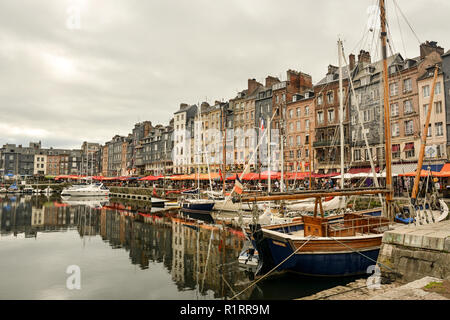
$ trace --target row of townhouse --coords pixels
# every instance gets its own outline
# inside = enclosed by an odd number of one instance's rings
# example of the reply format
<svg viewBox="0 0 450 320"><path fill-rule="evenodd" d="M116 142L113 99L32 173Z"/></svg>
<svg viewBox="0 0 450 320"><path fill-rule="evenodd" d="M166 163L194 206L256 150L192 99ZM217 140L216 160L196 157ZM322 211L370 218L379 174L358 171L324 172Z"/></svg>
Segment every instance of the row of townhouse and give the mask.
<svg viewBox="0 0 450 320"><path fill-rule="evenodd" d="M253 79L248 79L248 87L227 102L216 102L212 107L203 103L200 108L183 104L175 114L175 147L173 155L173 173L206 172L207 165L212 172L219 172L225 162L227 170L242 170L248 163L253 171L270 168L278 171L283 164L285 171L307 171L311 169L318 173L340 172L340 125L339 68L329 64L326 75L313 86L310 75L288 69L286 82L268 75L264 85ZM420 56L408 60L397 53L387 58L389 96L391 115L393 173L414 169L417 163L421 138L430 97L434 68L438 64L439 70L435 91L433 110L428 131L425 164L434 168L448 161L449 134L447 128L450 124L449 98L445 99L450 93L448 86L450 54L433 42L428 41L420 45ZM344 162L347 170L351 168L370 168L369 158L373 159L376 166L382 166L384 162L384 93L382 77L383 61L371 61L370 53L363 50L357 55L349 54L349 66L342 69L343 85L343 102ZM269 125L270 120L270 146L267 140L269 134L261 128ZM258 145L257 154L252 155Z"/></svg>
<svg viewBox="0 0 450 320"><path fill-rule="evenodd" d="M87 149L88 144L92 149L92 144L84 142L81 149L64 149L42 148L41 142L30 142L28 147L12 144L5 144L0 150L0 177L19 177L53 175L58 175L81 174L87 170L94 170L93 165L99 161L92 154L90 159L83 155L83 149ZM97 143L97 152L100 146Z"/></svg>
<svg viewBox="0 0 450 320"><path fill-rule="evenodd" d="M190 104L182 103L167 125L153 125L151 121L138 122L127 136L116 135L103 145L85 142L80 150L45 150L39 147L17 148L7 144L1 149L0 168L3 172L26 175L86 173L113 176L179 174L218 172L224 169L228 172L241 171L248 165L253 172L266 170L307 171L326 173L340 171L340 113L339 68L330 64L323 78L314 84L310 75L294 70L286 70L286 81L269 75L263 83L248 78L247 87L230 100ZM446 52L434 42L428 41L420 45L418 57L409 59L395 53L387 58L388 72L388 90L391 116L393 174L413 170L417 164L421 137L429 104L434 69L437 64L439 69L427 138L425 161L433 170L447 161L450 149L450 51ZM344 162L347 170L354 168L369 168L371 158L377 167L382 167L385 154L382 61L372 61L370 54L362 49L357 56L349 54L349 65L342 69L343 102Z"/></svg>

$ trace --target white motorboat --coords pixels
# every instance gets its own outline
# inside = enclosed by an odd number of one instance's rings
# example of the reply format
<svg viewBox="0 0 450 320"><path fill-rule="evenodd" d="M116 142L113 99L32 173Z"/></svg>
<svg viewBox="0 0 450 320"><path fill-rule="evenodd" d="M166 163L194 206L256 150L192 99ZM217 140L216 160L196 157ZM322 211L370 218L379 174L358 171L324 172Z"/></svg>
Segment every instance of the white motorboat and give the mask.
<svg viewBox="0 0 450 320"><path fill-rule="evenodd" d="M3 187L4 188L0 188L0 193L6 193L9 191L7 189Z"/></svg>
<svg viewBox="0 0 450 320"><path fill-rule="evenodd" d="M79 205L81 205L93 208L99 209L108 204L110 199L106 196L89 197L81 196L82 197L76 196L62 196L61 198L63 203L68 204L72 206Z"/></svg>
<svg viewBox="0 0 450 320"><path fill-rule="evenodd" d="M66 188L61 192L61 196L108 196L110 191L102 184L89 184L85 185L74 185Z"/></svg>
<svg viewBox="0 0 450 320"><path fill-rule="evenodd" d="M23 193L32 194L34 190L33 187L29 186L26 186L22 191Z"/></svg>
<svg viewBox="0 0 450 320"><path fill-rule="evenodd" d="M42 190L41 193L42 193L46 195L51 195L49 194L53 193L53 189L51 189L48 185L48 187Z"/></svg>

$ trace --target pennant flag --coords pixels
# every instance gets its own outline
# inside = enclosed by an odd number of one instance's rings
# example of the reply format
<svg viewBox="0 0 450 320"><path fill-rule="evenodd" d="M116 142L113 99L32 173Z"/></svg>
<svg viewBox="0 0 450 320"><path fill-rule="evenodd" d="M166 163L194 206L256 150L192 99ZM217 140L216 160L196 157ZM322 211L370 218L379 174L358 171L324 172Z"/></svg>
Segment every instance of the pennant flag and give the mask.
<svg viewBox="0 0 450 320"><path fill-rule="evenodd" d="M234 188L236 193L241 194L243 193L243 186L238 176L239 175L236 175L235 186Z"/></svg>
<svg viewBox="0 0 450 320"><path fill-rule="evenodd" d="M219 173L220 177L221 180L219 181L223 181L224 181L224 180L221 169L219 169Z"/></svg>

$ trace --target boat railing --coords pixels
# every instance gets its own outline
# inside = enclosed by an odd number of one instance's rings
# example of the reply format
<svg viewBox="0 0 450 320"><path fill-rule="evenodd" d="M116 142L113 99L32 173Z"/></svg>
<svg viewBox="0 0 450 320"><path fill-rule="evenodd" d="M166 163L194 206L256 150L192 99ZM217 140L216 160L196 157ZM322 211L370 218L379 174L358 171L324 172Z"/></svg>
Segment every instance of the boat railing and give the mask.
<svg viewBox="0 0 450 320"><path fill-rule="evenodd" d="M361 217L345 218L339 221L324 221L323 224L326 237L339 236L337 237L353 236L357 234L365 235L366 234L379 234L384 232L390 229L390 222L387 218L379 216L380 217L370 217Z"/></svg>

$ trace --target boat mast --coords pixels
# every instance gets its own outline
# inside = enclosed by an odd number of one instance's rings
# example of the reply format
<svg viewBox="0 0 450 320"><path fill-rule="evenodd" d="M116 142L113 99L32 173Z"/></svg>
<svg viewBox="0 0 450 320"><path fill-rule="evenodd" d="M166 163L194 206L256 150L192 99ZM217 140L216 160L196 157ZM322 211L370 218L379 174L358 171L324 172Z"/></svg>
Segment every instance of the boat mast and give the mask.
<svg viewBox="0 0 450 320"><path fill-rule="evenodd" d="M434 73L434 77L433 79L429 105L427 112L426 120L422 135L421 142L421 146L418 161L414 182L411 198L411 202L414 206L417 197L420 178L421 171L423 162L424 154L426 143L429 123L430 121L432 106L434 102L434 96L435 88L438 72L438 66L436 65Z"/></svg>
<svg viewBox="0 0 450 320"><path fill-rule="evenodd" d="M344 190L344 129L343 125L344 117L343 98L342 71L342 42L339 38L338 42L339 70L339 99L340 107L339 111L340 121L340 164L341 175L340 188Z"/></svg>
<svg viewBox="0 0 450 320"><path fill-rule="evenodd" d="M223 194L225 194L226 184L226 178L225 180L226 174L226 131L225 106L223 106L222 109L222 115L223 141L223 168L222 172L223 188L222 187Z"/></svg>
<svg viewBox="0 0 450 320"><path fill-rule="evenodd" d="M268 128L267 126L268 134L268 191L270 194L271 190L271 117L268 117Z"/></svg>
<svg viewBox="0 0 450 320"><path fill-rule="evenodd" d="M381 47L383 62L383 73L384 95L384 116L385 152L386 174L386 189L390 190L390 192L386 194L386 210L385 214L387 217L391 217L391 209L393 198L392 173L391 166L391 137L390 114L388 83L387 60L387 44L386 19L385 2L384 0L380 0L379 5L380 5L381 39L382 43Z"/></svg>
<svg viewBox="0 0 450 320"><path fill-rule="evenodd" d="M279 130L281 143L281 175L280 192L284 192L284 144L285 140L284 131L284 102L282 102L281 107L281 117Z"/></svg>

